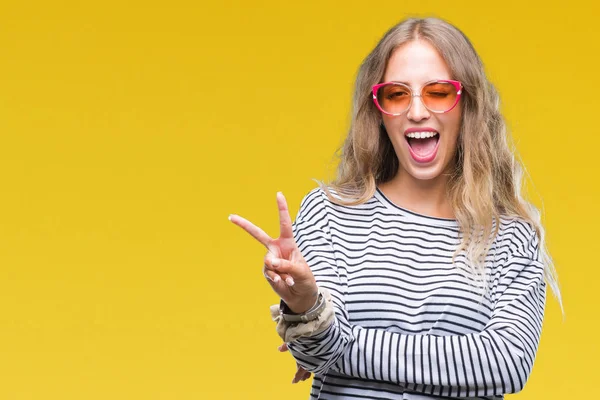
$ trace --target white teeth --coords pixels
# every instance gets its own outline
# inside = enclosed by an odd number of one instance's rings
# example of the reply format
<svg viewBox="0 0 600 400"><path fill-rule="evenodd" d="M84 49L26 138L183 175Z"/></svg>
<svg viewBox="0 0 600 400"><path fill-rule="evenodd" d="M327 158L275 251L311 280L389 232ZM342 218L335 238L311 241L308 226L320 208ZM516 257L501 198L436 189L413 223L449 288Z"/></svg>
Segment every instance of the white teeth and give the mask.
<svg viewBox="0 0 600 400"><path fill-rule="evenodd" d="M407 134L406 136L409 138L417 138L417 139L433 137L434 136L439 134L436 132L426 131L428 132L412 132Z"/></svg>

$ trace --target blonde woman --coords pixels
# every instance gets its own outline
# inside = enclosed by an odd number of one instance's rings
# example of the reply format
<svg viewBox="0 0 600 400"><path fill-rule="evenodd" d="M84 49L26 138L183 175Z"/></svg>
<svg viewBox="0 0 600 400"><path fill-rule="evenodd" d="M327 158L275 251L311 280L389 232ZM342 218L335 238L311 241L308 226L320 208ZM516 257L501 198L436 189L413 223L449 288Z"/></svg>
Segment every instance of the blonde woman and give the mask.
<svg viewBox="0 0 600 400"><path fill-rule="evenodd" d="M311 399L362 399L502 398L504 394L521 391L532 369L540 337L547 283L561 300L553 266L544 244L544 232L537 210L520 196L521 169L508 142L503 118L499 112L497 93L484 74L483 64L466 36L455 27L437 18L407 19L389 30L362 64L357 77L351 127L342 149L337 179L312 190L302 201L296 220L292 223L283 194L277 195L281 227L280 238L274 239L241 216L231 215L229 219L269 249L264 260L264 274L282 302L271 309L279 333L300 367L295 380L314 374Z"/></svg>

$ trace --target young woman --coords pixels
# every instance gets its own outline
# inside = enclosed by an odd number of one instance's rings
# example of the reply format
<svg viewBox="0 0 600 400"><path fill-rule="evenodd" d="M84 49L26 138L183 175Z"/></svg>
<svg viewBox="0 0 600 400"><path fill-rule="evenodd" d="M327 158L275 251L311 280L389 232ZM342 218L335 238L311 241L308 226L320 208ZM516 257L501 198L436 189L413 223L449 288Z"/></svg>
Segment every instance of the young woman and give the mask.
<svg viewBox="0 0 600 400"><path fill-rule="evenodd" d="M362 399L499 398L522 389L531 371L540 338L547 282L560 300L554 269L543 240L544 233L537 210L520 195L521 169L507 141L505 125L498 108L498 95L484 74L483 65L467 37L455 27L437 18L405 20L388 31L362 64L357 77L351 128L342 150L337 179L306 194L293 224L282 193L277 194L282 234L277 240L238 215L229 218L268 248L263 272L283 302L271 310L279 333L300 367L297 377L304 379L314 372L311 399Z"/></svg>

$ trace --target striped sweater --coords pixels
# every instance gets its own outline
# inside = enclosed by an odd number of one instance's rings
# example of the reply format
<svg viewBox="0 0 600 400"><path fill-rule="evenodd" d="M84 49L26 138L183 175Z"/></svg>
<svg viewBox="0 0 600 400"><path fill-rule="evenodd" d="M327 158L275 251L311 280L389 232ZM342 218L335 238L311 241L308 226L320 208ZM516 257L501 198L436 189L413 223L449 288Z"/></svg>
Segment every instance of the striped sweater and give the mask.
<svg viewBox="0 0 600 400"><path fill-rule="evenodd" d="M504 393L514 393L522 389L532 368L539 340L545 304L546 288L536 232L531 225L518 218L501 218L499 231L485 260L488 289L485 294L477 289L466 265L464 252L458 254L454 266L450 260L460 241L457 220L429 217L395 206L379 189L367 203L350 207L337 205L329 201L322 189L315 188L303 198L293 226L294 236L301 252L312 270L319 286L327 288L332 294L336 317L332 325L317 336L298 339L288 344L290 351L301 366L314 373L310 399L428 399L453 398L502 399Z"/></svg>

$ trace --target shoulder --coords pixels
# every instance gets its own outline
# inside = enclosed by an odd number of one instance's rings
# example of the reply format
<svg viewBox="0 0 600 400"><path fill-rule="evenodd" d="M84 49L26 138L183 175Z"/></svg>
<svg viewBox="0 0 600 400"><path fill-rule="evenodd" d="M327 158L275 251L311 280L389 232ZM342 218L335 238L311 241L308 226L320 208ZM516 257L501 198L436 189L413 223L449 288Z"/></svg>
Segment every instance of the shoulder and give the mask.
<svg viewBox="0 0 600 400"><path fill-rule="evenodd" d="M509 246L511 254L525 257L529 259L537 259L539 255L539 247L540 239L538 231L533 223L521 217L513 216L504 216L500 218L500 227L498 236L498 240L503 244Z"/></svg>
<svg viewBox="0 0 600 400"><path fill-rule="evenodd" d="M326 192L326 189L332 197L337 200L342 200L343 198L339 192L335 188L328 186L323 187L321 186L317 186L308 192L303 198L302 203L306 201L310 201L316 198L321 198L324 202L331 203L331 202Z"/></svg>
<svg viewBox="0 0 600 400"><path fill-rule="evenodd" d="M301 221L305 221L317 219L323 219L328 210L335 204L328 197L324 189L320 187L316 187L308 192L303 198L300 203L300 205L296 220ZM330 194L336 198L340 198L338 194L333 188L328 188Z"/></svg>

